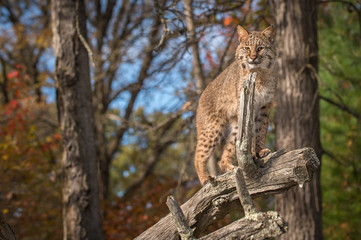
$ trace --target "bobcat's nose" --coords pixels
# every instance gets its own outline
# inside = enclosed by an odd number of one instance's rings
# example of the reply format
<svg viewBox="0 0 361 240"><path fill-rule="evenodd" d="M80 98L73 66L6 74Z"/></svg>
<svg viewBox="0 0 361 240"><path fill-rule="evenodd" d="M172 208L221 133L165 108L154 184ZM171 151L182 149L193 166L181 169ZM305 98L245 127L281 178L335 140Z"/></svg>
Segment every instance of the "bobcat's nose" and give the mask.
<svg viewBox="0 0 361 240"><path fill-rule="evenodd" d="M258 57L255 55L251 55L250 58L252 61L256 61L254 60Z"/></svg>

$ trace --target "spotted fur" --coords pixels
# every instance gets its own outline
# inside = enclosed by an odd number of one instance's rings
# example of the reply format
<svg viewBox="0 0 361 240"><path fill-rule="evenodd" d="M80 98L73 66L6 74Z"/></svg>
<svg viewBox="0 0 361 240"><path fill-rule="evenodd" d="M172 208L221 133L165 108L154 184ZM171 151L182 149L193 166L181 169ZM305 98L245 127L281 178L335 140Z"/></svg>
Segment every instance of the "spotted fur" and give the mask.
<svg viewBox="0 0 361 240"><path fill-rule="evenodd" d="M237 29L240 43L235 54L235 61L227 68L213 81L209 84L200 97L196 118L197 136L197 143L195 155L195 164L198 176L203 185L208 178L207 162L217 145L224 141L223 153L219 165L220 169L226 172L233 169L232 160L235 154L235 142L238 129L238 117L240 92L249 73L252 72L257 72L254 106L255 119L254 136L252 151L255 156L262 157L268 154L269 150L264 148L270 110L271 104L273 100L276 88L277 79L276 74L275 51L273 43L273 37L274 31L272 25L261 32L249 32L240 26Z"/></svg>

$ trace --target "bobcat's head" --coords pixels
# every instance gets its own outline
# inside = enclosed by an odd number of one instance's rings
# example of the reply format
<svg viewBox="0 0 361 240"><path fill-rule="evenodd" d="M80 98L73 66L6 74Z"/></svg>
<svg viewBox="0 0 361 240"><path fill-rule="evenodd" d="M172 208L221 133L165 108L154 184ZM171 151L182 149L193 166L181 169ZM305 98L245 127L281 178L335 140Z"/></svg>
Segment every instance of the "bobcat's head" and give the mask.
<svg viewBox="0 0 361 240"><path fill-rule="evenodd" d="M265 69L270 69L273 65L274 60L275 56L275 51L273 43L274 28L271 26L268 27L261 32L253 31L249 32L239 25L237 28L238 36L240 43L237 48L236 55L236 59L240 60L242 68L252 69L256 69L260 68Z"/></svg>

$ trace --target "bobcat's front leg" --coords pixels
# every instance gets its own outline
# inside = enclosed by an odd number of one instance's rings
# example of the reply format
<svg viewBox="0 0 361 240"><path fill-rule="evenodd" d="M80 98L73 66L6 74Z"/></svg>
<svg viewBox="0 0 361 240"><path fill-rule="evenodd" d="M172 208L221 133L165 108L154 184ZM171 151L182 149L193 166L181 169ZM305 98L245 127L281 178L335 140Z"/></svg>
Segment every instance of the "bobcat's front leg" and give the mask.
<svg viewBox="0 0 361 240"><path fill-rule="evenodd" d="M269 115L270 115L271 103L268 104L260 108L258 112L255 117L255 154L257 158L261 158L267 156L270 152L270 150L265 148L266 137L268 129Z"/></svg>

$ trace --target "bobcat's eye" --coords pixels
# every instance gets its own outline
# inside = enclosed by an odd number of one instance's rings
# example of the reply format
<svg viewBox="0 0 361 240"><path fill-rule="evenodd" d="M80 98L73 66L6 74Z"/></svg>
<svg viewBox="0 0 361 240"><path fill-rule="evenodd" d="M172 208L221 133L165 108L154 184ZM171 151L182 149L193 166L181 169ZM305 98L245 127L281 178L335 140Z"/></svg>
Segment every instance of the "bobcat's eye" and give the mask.
<svg viewBox="0 0 361 240"><path fill-rule="evenodd" d="M244 47L244 51L245 49L248 53L250 51L250 47Z"/></svg>
<svg viewBox="0 0 361 240"><path fill-rule="evenodd" d="M264 47L259 47L258 46L257 51L260 51L264 49Z"/></svg>

